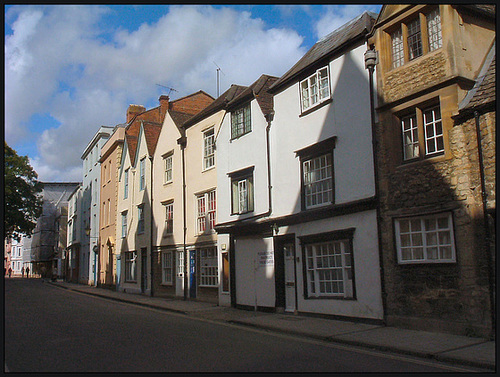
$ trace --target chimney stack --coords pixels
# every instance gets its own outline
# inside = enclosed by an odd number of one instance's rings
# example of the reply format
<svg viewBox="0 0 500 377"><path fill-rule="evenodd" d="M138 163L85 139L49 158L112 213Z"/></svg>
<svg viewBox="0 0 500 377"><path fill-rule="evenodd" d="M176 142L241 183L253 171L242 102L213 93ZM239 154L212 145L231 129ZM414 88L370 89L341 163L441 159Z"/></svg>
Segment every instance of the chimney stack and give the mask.
<svg viewBox="0 0 500 377"><path fill-rule="evenodd" d="M136 115L146 111L146 109L145 107L141 105L138 105L130 104L127 110L127 118L126 122L129 123Z"/></svg>
<svg viewBox="0 0 500 377"><path fill-rule="evenodd" d="M163 122L163 120L169 108L169 96L165 95L161 95L159 98L160 108L160 118Z"/></svg>

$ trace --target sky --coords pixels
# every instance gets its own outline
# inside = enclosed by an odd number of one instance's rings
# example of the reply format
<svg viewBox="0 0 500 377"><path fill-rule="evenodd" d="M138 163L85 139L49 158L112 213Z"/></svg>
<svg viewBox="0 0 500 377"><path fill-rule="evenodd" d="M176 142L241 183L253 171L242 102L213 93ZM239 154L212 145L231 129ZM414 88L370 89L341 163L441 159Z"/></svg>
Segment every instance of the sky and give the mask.
<svg viewBox="0 0 500 377"><path fill-rule="evenodd" d="M5 5L5 141L21 156L27 155L41 182L82 182L82 153L101 126L113 126L125 122L127 108L131 104L143 105L148 109L157 107L159 95L166 94L173 100L201 90L217 98L217 69L219 69L219 91L220 95L233 84L250 85L263 74L281 76L291 68L318 40L367 10L378 13L382 5L367 4L361 5L312 4L242 5Z"/></svg>

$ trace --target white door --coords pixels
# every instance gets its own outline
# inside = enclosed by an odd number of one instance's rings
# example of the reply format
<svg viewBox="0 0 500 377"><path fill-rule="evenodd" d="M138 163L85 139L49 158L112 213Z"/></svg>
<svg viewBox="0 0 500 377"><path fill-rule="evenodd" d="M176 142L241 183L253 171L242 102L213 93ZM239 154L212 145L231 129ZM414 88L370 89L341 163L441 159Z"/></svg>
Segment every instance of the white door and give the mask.
<svg viewBox="0 0 500 377"><path fill-rule="evenodd" d="M176 279L176 296L184 297L184 256L183 251L177 251L176 254L176 264L177 268L175 277Z"/></svg>
<svg viewBox="0 0 500 377"><path fill-rule="evenodd" d="M287 243L283 246L285 265L285 300L286 304L285 311L290 312L294 312L296 309L296 297L295 274L295 265L294 261L295 257L294 243Z"/></svg>

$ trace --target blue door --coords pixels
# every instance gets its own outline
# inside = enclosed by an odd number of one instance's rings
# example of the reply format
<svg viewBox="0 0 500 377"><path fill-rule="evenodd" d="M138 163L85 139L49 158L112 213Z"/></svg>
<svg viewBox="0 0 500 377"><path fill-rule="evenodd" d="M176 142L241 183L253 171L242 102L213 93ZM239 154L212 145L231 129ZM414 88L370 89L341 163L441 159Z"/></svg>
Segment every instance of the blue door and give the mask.
<svg viewBox="0 0 500 377"><path fill-rule="evenodd" d="M190 289L190 297L192 298L196 298L196 250L191 250L190 253L190 260L189 258L190 264L190 279L189 283Z"/></svg>
<svg viewBox="0 0 500 377"><path fill-rule="evenodd" d="M120 285L121 279L121 255L117 255L116 258L117 258L116 269L116 287L118 291Z"/></svg>

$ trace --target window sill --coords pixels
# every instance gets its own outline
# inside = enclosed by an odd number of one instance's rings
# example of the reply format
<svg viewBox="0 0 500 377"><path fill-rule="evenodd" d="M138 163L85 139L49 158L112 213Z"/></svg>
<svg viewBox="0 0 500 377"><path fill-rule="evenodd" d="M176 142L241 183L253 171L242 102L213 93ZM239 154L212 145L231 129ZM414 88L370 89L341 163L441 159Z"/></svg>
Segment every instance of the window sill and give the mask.
<svg viewBox="0 0 500 377"><path fill-rule="evenodd" d="M234 142L232 141L237 140L246 135L250 134L252 132L250 131L247 132L240 135L230 139L230 142Z"/></svg>
<svg viewBox="0 0 500 377"><path fill-rule="evenodd" d="M305 297L306 300L339 300L356 301L356 298L351 297L333 296L321 296L315 297L317 296L312 296L310 297Z"/></svg>
<svg viewBox="0 0 500 377"><path fill-rule="evenodd" d="M419 157L402 161L401 165L397 167L399 168L403 168L403 167L416 165L428 162L435 163L437 163L442 162L446 160L446 155L444 151L439 153L423 157Z"/></svg>
<svg viewBox="0 0 500 377"><path fill-rule="evenodd" d="M164 182L163 185L164 187L172 184L173 182L174 181L170 181L168 182Z"/></svg>
<svg viewBox="0 0 500 377"><path fill-rule="evenodd" d="M172 282L168 283L166 283L162 282L161 285L163 286L172 287L173 285L173 283Z"/></svg>
<svg viewBox="0 0 500 377"><path fill-rule="evenodd" d="M204 173L215 169L215 165L212 166L203 170L202 169L202 173Z"/></svg>
<svg viewBox="0 0 500 377"><path fill-rule="evenodd" d="M402 262L404 261L398 261L398 265L401 266L406 266L427 265L445 265L456 264L456 260L424 260L420 261L408 261Z"/></svg>
<svg viewBox="0 0 500 377"><path fill-rule="evenodd" d="M332 98L328 98L328 99L318 104L317 104L310 108L302 112L299 116L299 118L307 115L333 102L333 100Z"/></svg>

